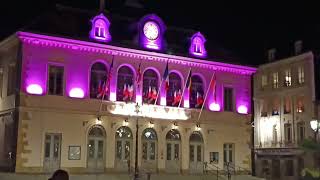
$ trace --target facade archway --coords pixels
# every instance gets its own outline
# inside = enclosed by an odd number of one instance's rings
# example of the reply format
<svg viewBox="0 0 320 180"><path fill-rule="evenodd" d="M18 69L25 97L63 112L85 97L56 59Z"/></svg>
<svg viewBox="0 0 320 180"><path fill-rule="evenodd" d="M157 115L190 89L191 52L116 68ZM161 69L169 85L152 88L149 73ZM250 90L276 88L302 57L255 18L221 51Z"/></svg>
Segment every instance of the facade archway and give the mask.
<svg viewBox="0 0 320 180"><path fill-rule="evenodd" d="M142 141L142 168L149 171L150 172L156 172L157 168L157 155L158 149L157 144L158 140L156 131L152 128L148 128L143 131L141 139Z"/></svg>
<svg viewBox="0 0 320 180"><path fill-rule="evenodd" d="M135 88L134 85L134 74L131 68L125 65L119 68L117 76L117 101L121 101L130 102L134 101Z"/></svg>
<svg viewBox="0 0 320 180"><path fill-rule="evenodd" d="M167 106L178 106L179 104L179 100L181 100L182 96L182 80L179 74L175 72L171 72L169 75L169 86L166 94L166 98Z"/></svg>
<svg viewBox="0 0 320 180"><path fill-rule="evenodd" d="M132 132L130 128L126 126L121 126L121 127L117 129L115 136L115 144L116 148L115 153L115 167L117 171L124 172L128 172L130 169L130 164L132 149L132 143L133 139Z"/></svg>
<svg viewBox="0 0 320 180"><path fill-rule="evenodd" d="M189 167L190 173L199 174L199 173L203 173L203 153L204 149L203 140L201 133L199 131L195 131L190 135L189 142Z"/></svg>
<svg viewBox="0 0 320 180"><path fill-rule="evenodd" d="M170 173L180 173L181 159L181 136L178 130L175 129L171 129L166 135L166 171Z"/></svg>
<svg viewBox="0 0 320 180"><path fill-rule="evenodd" d="M152 69L148 69L144 72L143 77L143 91L142 89L143 95L143 102L149 104L154 104L157 97L156 98L159 87L158 89L159 82L158 84L158 76L156 72Z"/></svg>
<svg viewBox="0 0 320 180"><path fill-rule="evenodd" d="M88 135L87 158L87 167L90 172L103 172L105 167L105 145L106 133L103 127L101 126L93 126L89 131Z"/></svg>
<svg viewBox="0 0 320 180"><path fill-rule="evenodd" d="M196 75L193 75L191 78L191 91L189 95L190 103L190 107L193 108L201 108L202 105L204 100L204 89L203 82L200 76Z"/></svg>
<svg viewBox="0 0 320 180"><path fill-rule="evenodd" d="M103 91L105 91L106 81L105 83L107 76L107 69L104 63L100 62L96 62L91 66L90 75L90 98L97 98L101 99L103 95L104 92L105 94L104 99L107 99L107 94Z"/></svg>

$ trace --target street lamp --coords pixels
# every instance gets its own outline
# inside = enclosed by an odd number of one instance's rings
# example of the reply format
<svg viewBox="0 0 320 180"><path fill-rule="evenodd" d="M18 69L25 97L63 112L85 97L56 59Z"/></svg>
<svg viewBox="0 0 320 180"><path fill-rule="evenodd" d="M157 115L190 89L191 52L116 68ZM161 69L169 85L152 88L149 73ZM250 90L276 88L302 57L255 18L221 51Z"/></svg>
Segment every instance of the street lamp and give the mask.
<svg viewBox="0 0 320 180"><path fill-rule="evenodd" d="M320 126L320 121L319 121L315 119L314 119L310 121L310 125L313 131L315 131L315 136L314 134L315 138L315 142L317 140L317 136L319 132Z"/></svg>
<svg viewBox="0 0 320 180"><path fill-rule="evenodd" d="M138 180L139 178L138 162L138 127L139 129L138 122L138 115L140 111L140 107L138 103L136 103L135 108L135 113L137 114L136 125L136 140L135 155L135 169L134 180Z"/></svg>

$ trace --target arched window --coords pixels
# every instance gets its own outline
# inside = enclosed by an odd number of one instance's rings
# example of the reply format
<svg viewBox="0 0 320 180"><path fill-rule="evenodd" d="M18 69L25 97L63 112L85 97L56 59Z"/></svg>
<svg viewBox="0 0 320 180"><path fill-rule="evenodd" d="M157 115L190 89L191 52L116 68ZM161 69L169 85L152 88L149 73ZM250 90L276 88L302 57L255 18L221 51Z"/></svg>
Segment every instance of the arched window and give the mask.
<svg viewBox="0 0 320 180"><path fill-rule="evenodd" d="M190 142L203 142L202 136L200 132L196 131L195 131L191 134L190 138Z"/></svg>
<svg viewBox="0 0 320 180"><path fill-rule="evenodd" d="M191 93L189 94L190 98L189 103L190 101L190 107L193 108L201 108L202 105L204 100L204 95L203 84L202 79L197 75L195 75L191 77Z"/></svg>
<svg viewBox="0 0 320 180"><path fill-rule="evenodd" d="M98 172L102 172L104 171L105 163L105 139L106 134L104 129L102 126L98 125L99 126L93 126L90 130L88 134L88 141L87 160L87 166L89 170L94 169L95 172L100 171Z"/></svg>
<svg viewBox="0 0 320 180"><path fill-rule="evenodd" d="M194 45L194 52L199 53L201 54L202 52L202 43L203 45L201 38L199 37L195 37L193 41Z"/></svg>
<svg viewBox="0 0 320 180"><path fill-rule="evenodd" d="M152 161L156 159L156 152L157 146L156 148L157 140L157 135L154 129L150 128L148 128L144 130L142 134L142 159L145 161ZM147 168L151 168L150 166L152 162L149 162L149 167ZM147 166L147 164L142 164L145 165ZM155 163L154 165L156 165Z"/></svg>
<svg viewBox="0 0 320 180"><path fill-rule="evenodd" d="M167 133L166 138L168 140L180 140L181 138L179 131L175 129L172 129Z"/></svg>
<svg viewBox="0 0 320 180"><path fill-rule="evenodd" d="M101 13L101 14L94 17L91 22L92 22L92 24L90 32L90 38L95 40L103 42L107 42L111 40L111 36L109 32L109 28L110 24L109 20Z"/></svg>
<svg viewBox="0 0 320 180"><path fill-rule="evenodd" d="M150 128L148 128L144 130L142 134L144 140L157 140L157 135L154 129Z"/></svg>
<svg viewBox="0 0 320 180"><path fill-rule="evenodd" d="M90 89L90 97L93 98L102 98L105 88L105 83L107 75L107 70L106 66L102 63L101 62L97 62L92 65L91 70ZM105 93L104 99L107 99L107 97Z"/></svg>
<svg viewBox="0 0 320 180"><path fill-rule="evenodd" d="M104 21L105 20L99 19L97 19L95 23L95 37L98 38L105 39L106 37L106 25Z"/></svg>
<svg viewBox="0 0 320 180"><path fill-rule="evenodd" d="M200 173L204 170L200 167L203 163L203 141L201 133L199 131L195 131L190 135L189 142L189 160L190 172L193 173Z"/></svg>
<svg viewBox="0 0 320 180"><path fill-rule="evenodd" d="M129 127L125 126L121 126L123 127L118 128L116 132L116 138L126 138L131 139L132 137L132 133Z"/></svg>
<svg viewBox="0 0 320 180"><path fill-rule="evenodd" d="M130 102L134 100L133 98L134 96L134 76L132 70L127 66L123 66L118 70L117 85L117 101L123 101Z"/></svg>
<svg viewBox="0 0 320 180"><path fill-rule="evenodd" d="M143 101L144 103L153 104L155 101L157 97L158 87L158 78L157 74L154 70L150 69L149 69L145 71L143 75Z"/></svg>
<svg viewBox="0 0 320 180"><path fill-rule="evenodd" d="M189 53L194 56L200 57L204 57L206 56L206 52L204 44L206 40L205 39L203 35L199 32L195 33L191 38L191 43L189 49Z"/></svg>
<svg viewBox="0 0 320 180"><path fill-rule="evenodd" d="M181 84L182 84L180 76L176 73L173 72L169 74L169 86L166 97L167 105L168 106L178 106L180 101L182 97L182 88Z"/></svg>

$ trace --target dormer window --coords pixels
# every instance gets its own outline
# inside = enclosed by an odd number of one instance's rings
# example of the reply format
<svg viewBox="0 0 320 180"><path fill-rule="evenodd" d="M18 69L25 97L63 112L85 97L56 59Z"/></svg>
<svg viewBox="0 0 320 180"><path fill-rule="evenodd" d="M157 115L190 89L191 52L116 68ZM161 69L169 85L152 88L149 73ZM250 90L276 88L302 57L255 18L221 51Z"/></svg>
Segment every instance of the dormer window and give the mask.
<svg viewBox="0 0 320 180"><path fill-rule="evenodd" d="M90 38L95 40L104 42L108 42L111 40L111 36L109 32L109 29L110 23L106 17L102 14L101 14L97 16L92 20L92 28L90 32Z"/></svg>
<svg viewBox="0 0 320 180"><path fill-rule="evenodd" d="M206 51L204 46L205 40L204 36L199 32L195 34L194 34L191 39L191 44L189 49L189 53L194 56L201 57L205 57L206 55Z"/></svg>

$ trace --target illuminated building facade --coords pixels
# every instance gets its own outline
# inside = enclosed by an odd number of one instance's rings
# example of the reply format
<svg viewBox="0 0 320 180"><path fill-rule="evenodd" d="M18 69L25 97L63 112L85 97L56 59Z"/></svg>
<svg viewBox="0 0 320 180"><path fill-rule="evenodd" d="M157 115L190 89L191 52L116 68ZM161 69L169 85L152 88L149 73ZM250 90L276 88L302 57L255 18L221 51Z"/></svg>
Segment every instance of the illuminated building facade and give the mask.
<svg viewBox="0 0 320 180"><path fill-rule="evenodd" d="M188 46L183 47L188 53L183 55L167 54L168 43L165 38L167 28L162 20L154 14L142 16L136 24L137 30L132 38L134 46L130 47L117 41L117 36L112 29L114 21L107 15L101 13L90 17L91 24L86 21L80 26L88 26L85 38L72 38L68 36L38 33L34 30L27 30L18 32L3 43L2 50L16 55L12 58L1 62L2 93L1 100L1 113L2 123L13 121L16 126L16 131L11 131L16 139L9 150L4 148L9 137L1 134L0 145L1 162L13 162L16 172L41 173L63 168L73 173L132 172L135 162L136 124L138 120L138 164L140 171L176 173L203 173L205 167L224 169L227 162L234 167L241 167L241 171L251 171L250 133L251 107L251 78L256 68L213 61L207 55L204 36L198 32L190 34ZM11 94L7 93L12 86L15 90ZM15 156L8 160L9 151ZM7 47L10 41L13 47ZM198 119L202 106L203 111ZM12 79L15 71L17 76Z"/></svg>
<svg viewBox="0 0 320 180"><path fill-rule="evenodd" d="M316 162L316 158L310 153L305 152L298 146L307 138L313 138L314 132L310 126L311 119L318 119L318 114L316 102L316 96L315 73L314 69L316 60L312 52L305 53L272 62L259 66L254 77L254 106L255 112L254 116L255 158L256 175L260 177L264 177L268 179L298 179L300 175L301 170L306 167L313 167Z"/></svg>

